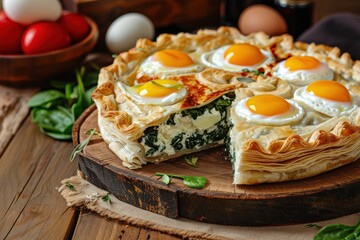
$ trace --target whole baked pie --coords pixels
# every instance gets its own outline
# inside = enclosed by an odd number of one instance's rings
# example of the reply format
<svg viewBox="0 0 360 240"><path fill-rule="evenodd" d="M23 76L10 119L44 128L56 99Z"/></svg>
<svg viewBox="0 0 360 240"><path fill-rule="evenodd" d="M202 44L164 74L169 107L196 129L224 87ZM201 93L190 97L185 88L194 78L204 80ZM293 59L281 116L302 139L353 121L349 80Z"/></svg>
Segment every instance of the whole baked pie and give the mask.
<svg viewBox="0 0 360 240"><path fill-rule="evenodd" d="M196 34L180 33L176 35L164 34L160 35L155 42L144 39L138 40L136 47L120 54L115 58L113 64L100 70L98 85L93 95L98 111L98 122L101 133L110 148L128 168L135 169L149 162L154 163L221 145L225 145L233 167L234 184L257 184L265 182L277 182L310 177L354 161L360 157L360 112L359 108L360 86L360 61L353 61L348 53L341 54L339 48L298 42L294 42L290 35L270 37L261 32L245 36L238 32L235 28L222 27L217 30L200 30Z"/></svg>

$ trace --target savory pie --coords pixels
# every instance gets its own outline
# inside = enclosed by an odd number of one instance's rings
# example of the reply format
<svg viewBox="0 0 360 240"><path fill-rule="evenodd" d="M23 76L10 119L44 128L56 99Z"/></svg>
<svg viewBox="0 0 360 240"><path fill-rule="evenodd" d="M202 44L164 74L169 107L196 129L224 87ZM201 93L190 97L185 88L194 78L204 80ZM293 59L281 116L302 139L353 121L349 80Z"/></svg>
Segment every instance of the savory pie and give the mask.
<svg viewBox="0 0 360 240"><path fill-rule="evenodd" d="M360 112L359 108L360 84L360 61L353 61L348 53L341 54L339 48L297 42L289 35L270 37L261 32L245 36L239 33L235 28L222 27L217 30L200 30L196 34L180 33L176 35L164 34L160 35L155 42L144 39L138 40L136 47L118 55L112 65L101 69L97 88L92 95L98 109L98 124L103 137L111 149L122 161L125 166L132 169L139 168L148 162L160 162L168 159L225 144L232 163L234 175L234 184L256 184L266 182L277 182L310 177L354 161L360 157Z"/></svg>

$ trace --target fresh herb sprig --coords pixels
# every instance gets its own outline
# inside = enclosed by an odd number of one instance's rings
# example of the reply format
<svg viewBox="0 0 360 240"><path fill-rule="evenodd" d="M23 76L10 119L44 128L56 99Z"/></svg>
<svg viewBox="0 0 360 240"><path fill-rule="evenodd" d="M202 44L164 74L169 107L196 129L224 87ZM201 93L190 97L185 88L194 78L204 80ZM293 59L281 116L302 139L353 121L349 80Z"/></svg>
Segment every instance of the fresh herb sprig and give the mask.
<svg viewBox="0 0 360 240"><path fill-rule="evenodd" d="M76 81L73 80L69 81L64 81L56 80L50 81L50 84L53 89L45 90L38 93L29 100L28 105L32 110L31 111L32 122L38 126L43 133L53 138L60 140L70 140L71 138L72 128L75 121L85 109L92 104L91 94L95 88L97 82L99 70L97 69L91 71L85 72L85 68L81 68L80 70L76 70L75 75Z"/></svg>
<svg viewBox="0 0 360 240"><path fill-rule="evenodd" d="M79 153L83 151L90 141L91 137L95 135L100 135L98 131L95 129L90 129L92 130L87 130L85 133L90 136L88 136L88 137L74 148L73 151L70 156L70 162L72 162Z"/></svg>
<svg viewBox="0 0 360 240"><path fill-rule="evenodd" d="M161 177L161 181L167 185L171 183L172 178L178 178L183 180L183 184L188 187L197 189L201 189L205 187L207 180L205 177L197 176L191 176L181 175L171 174L159 173L154 174Z"/></svg>
<svg viewBox="0 0 360 240"><path fill-rule="evenodd" d="M345 225L341 224L331 224L324 227L320 229L320 231L315 235L314 240L359 240L360 238L360 220L358 220L358 223L352 226Z"/></svg>
<svg viewBox="0 0 360 240"><path fill-rule="evenodd" d="M193 167L197 167L197 164L196 166L198 159L198 157L185 156L187 157L184 158L186 163Z"/></svg>
<svg viewBox="0 0 360 240"><path fill-rule="evenodd" d="M107 194L103 196L102 197L101 199L105 202L109 204L113 203L112 202L111 198L110 198L109 194Z"/></svg>
<svg viewBox="0 0 360 240"><path fill-rule="evenodd" d="M322 227L318 225L313 223L308 223L310 224L306 224L305 227L309 228L313 228L317 230L320 230Z"/></svg>
<svg viewBox="0 0 360 240"><path fill-rule="evenodd" d="M67 186L71 191L75 191L75 189L74 185L72 185L68 180L66 183L65 181L65 186Z"/></svg>

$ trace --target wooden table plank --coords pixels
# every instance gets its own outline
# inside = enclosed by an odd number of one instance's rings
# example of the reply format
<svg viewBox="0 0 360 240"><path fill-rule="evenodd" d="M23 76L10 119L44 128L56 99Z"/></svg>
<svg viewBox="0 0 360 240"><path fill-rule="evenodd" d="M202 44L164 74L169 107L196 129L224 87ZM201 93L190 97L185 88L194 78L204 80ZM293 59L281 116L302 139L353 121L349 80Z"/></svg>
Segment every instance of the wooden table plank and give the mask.
<svg viewBox="0 0 360 240"><path fill-rule="evenodd" d="M81 212L73 237L74 240L88 240L90 235L92 239L108 239L131 240L155 240L159 239L164 240L175 240L182 239L177 237L162 233L157 231L153 231L148 229L144 229L129 225L112 219L108 219L103 217L99 217L97 214L93 213Z"/></svg>
<svg viewBox="0 0 360 240"><path fill-rule="evenodd" d="M0 179L4 187L0 191L0 239L63 239L67 237L72 228L76 216L74 210L67 207L62 197L55 188L60 185L60 181L65 178L75 174L77 166L76 162L70 163L69 157L73 148L71 142L62 142L54 140L40 133L36 126L31 123L30 117L28 117L19 131L9 145L1 158Z"/></svg>
<svg viewBox="0 0 360 240"><path fill-rule="evenodd" d="M0 85L0 157L13 136L16 132L19 127L28 114L29 110L26 104L32 95L39 90L35 89L18 89L4 86Z"/></svg>

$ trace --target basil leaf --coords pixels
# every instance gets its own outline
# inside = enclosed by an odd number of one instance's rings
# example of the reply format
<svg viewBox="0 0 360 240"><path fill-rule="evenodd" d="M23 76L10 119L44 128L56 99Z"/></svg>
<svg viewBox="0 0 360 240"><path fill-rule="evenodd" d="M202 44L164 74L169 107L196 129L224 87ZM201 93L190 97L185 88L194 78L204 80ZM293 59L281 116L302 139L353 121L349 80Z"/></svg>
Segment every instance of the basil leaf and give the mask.
<svg viewBox="0 0 360 240"><path fill-rule="evenodd" d="M37 107L38 107L44 104L61 99L65 99L65 95L61 92L56 90L49 90L41 92L40 92L35 95L29 100L28 105L30 108Z"/></svg>
<svg viewBox="0 0 360 240"><path fill-rule="evenodd" d="M207 181L207 179L203 177L191 176L183 176L183 181L184 185L185 185L191 188L200 189L204 188L205 185Z"/></svg>

